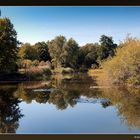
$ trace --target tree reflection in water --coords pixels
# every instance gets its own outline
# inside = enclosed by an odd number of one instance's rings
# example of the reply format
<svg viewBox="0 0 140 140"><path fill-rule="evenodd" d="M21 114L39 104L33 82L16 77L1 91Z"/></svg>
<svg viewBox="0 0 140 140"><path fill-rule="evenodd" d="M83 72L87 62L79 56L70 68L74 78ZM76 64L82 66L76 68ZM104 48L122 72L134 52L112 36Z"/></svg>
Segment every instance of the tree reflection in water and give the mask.
<svg viewBox="0 0 140 140"><path fill-rule="evenodd" d="M131 88L121 87L117 88L115 87L111 87L113 88L103 89L102 90L102 94L99 96L106 98L108 98L112 103L112 104L116 106L118 110L118 114L120 117L122 121L122 122L131 127L136 127L140 128L140 89L138 88Z"/></svg>
<svg viewBox="0 0 140 140"><path fill-rule="evenodd" d="M50 81L44 82L36 82L28 84L24 83L18 85L17 90L16 88L12 89L9 88L5 89L0 88L0 92L4 94L0 94L0 103L1 115L0 119L1 123L0 130L2 133L9 132L15 132L18 127L18 123L19 119L24 115L22 115L18 106L21 100L26 102L27 103L32 103L33 100L37 102L38 103L43 103L43 104L47 103L54 104L57 108L61 110L65 109L69 106L74 107L77 103L77 102L81 97L85 97L87 99L94 99L98 100L100 99L104 99L106 100L101 100L100 103L104 109L105 108L110 106L114 106L116 107L118 111L118 115L122 121L124 123L125 123L131 127L136 127L140 128L140 89L136 88L113 87L109 88L95 88L91 89L90 87L94 85L97 85L94 80L86 75L77 75L67 76L63 77L62 75L58 76L59 75L52 77ZM38 91L34 92L35 87L37 87L37 89L45 89L49 88L51 90L49 91Z"/></svg>
<svg viewBox="0 0 140 140"><path fill-rule="evenodd" d="M13 94L15 90L16 89L10 88L0 88L0 133L15 133L17 128L18 128L19 124L19 119L24 115L22 115L18 105L20 102L20 100L19 99L14 97Z"/></svg>

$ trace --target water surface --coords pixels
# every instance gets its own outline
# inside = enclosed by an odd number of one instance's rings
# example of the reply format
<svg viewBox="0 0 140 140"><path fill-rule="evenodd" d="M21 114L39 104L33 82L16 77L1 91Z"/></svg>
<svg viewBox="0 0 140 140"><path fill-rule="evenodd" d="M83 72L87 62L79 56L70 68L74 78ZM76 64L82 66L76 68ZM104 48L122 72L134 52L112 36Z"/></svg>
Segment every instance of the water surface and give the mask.
<svg viewBox="0 0 140 140"><path fill-rule="evenodd" d="M15 85L0 85L0 133L47 133L51 134L58 133L140 133L140 90L135 88L127 89L123 87L102 88L98 88L95 77L92 78L85 74L81 74L77 75L64 75L66 76L58 75L54 76L47 80L41 81L29 82L25 82Z"/></svg>

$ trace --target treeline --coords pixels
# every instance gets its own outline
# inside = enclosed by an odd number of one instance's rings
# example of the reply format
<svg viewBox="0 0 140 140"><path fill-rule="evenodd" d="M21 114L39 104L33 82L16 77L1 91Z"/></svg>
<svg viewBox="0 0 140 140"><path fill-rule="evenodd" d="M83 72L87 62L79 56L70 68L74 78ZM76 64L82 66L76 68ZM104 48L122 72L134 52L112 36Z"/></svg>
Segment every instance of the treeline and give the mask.
<svg viewBox="0 0 140 140"><path fill-rule="evenodd" d="M80 47L76 41L72 38L68 39L68 40L63 36L58 36L53 39L53 40L45 42L39 42L33 45L32 45L28 43L22 44L19 49L18 55L20 59L19 58L19 63L20 67L24 67L26 62L26 66L32 66L30 65L36 66L43 62L49 61L50 62L53 69L58 68L64 67L65 68L69 67L75 70L86 70L92 66L93 67L97 68L99 67L101 62L109 57L110 57L114 56L117 45L113 42L112 37L107 37L109 36L102 35L99 43L89 43L85 45Z"/></svg>
<svg viewBox="0 0 140 140"><path fill-rule="evenodd" d="M119 44L115 44L112 38L106 35L102 35L98 43L88 43L83 46L79 46L77 42L73 38L67 39L61 35L56 37L52 40L44 42L37 42L36 44L32 45L28 43L20 43L17 39L17 33L13 25L10 20L11 19L5 18L0 18L0 74L7 73L12 73L17 71L21 68L28 68L33 67L34 69L32 71L28 69L31 75L36 70L39 75L43 74L47 75L52 73L52 70L63 68L63 72L71 71L69 72L78 71L86 71L90 68L96 68L103 67L103 74L100 74L101 80L103 80L103 83L116 84L121 84L125 83L129 85L140 85L140 40L131 38L128 38L123 42ZM42 71L42 67L47 68L45 71ZM41 66L41 73L39 68L38 66Z"/></svg>
<svg viewBox="0 0 140 140"><path fill-rule="evenodd" d="M10 20L11 19L5 18L0 18L0 72L3 73L10 73L15 71L19 68L21 68L33 66L38 66L40 63L45 65L47 61L51 64L51 68L54 69L63 67L66 68L68 67L73 69L74 70L86 70L92 66L97 67L99 67L101 61L106 59L109 57L114 55L117 44L115 44L112 38L104 35L101 36L100 41L99 43L89 43L83 46L79 46L77 42L72 38L71 38L67 40L66 37L62 36L61 35L56 37L52 40L45 42L39 42L33 45L26 43L25 44L21 43L17 40L17 33L13 25Z"/></svg>

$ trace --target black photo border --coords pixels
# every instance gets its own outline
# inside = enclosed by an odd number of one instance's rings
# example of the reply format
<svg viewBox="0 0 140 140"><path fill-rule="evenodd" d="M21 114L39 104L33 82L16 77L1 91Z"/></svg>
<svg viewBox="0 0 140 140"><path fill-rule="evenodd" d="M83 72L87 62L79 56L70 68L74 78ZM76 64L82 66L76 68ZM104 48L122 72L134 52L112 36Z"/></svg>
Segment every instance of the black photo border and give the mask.
<svg viewBox="0 0 140 140"><path fill-rule="evenodd" d="M0 5L7 6L140 6L140 0L0 0Z"/></svg>
<svg viewBox="0 0 140 140"><path fill-rule="evenodd" d="M0 6L140 6L140 0L0 0ZM58 139L63 140L105 140L103 139L112 140L129 140L140 139L140 134L0 134L0 140L60 140Z"/></svg>

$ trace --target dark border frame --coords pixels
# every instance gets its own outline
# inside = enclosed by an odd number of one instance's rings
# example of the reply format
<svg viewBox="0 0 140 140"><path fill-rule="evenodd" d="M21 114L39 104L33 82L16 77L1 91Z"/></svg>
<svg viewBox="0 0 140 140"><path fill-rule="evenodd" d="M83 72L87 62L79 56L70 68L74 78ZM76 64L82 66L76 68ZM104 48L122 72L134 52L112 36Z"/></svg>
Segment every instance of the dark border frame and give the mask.
<svg viewBox="0 0 140 140"><path fill-rule="evenodd" d="M67 5L72 6L92 6L90 5L99 6L115 6L113 5L118 6L135 6L140 5L140 1L138 0L0 0L0 5L6 6L10 5L11 6L45 6L43 5L48 6L69 6Z"/></svg>
<svg viewBox="0 0 140 140"><path fill-rule="evenodd" d="M140 0L0 0L0 6L140 6ZM0 139L9 140L9 139L14 140L36 140L59 140L57 139L64 140L95 140L105 140L103 139L112 140L120 140L118 139L129 140L140 139L140 134L88 134L68 134L62 135L64 134L56 134L52 135L48 134L34 134L30 135L26 134L0 134Z"/></svg>
<svg viewBox="0 0 140 140"><path fill-rule="evenodd" d="M103 139L110 140L135 140L140 139L140 135L134 134L136 135L130 134L119 134L121 135L113 134L89 134L91 135L85 134L70 134L72 135L68 134L55 134L57 135L50 134L46 135L48 134L38 134L32 135L34 134L30 135L32 134L28 135L29 134L17 134L15 135L11 134L7 134L5 135L0 135L0 139L9 140L9 139L12 140L105 140Z"/></svg>

